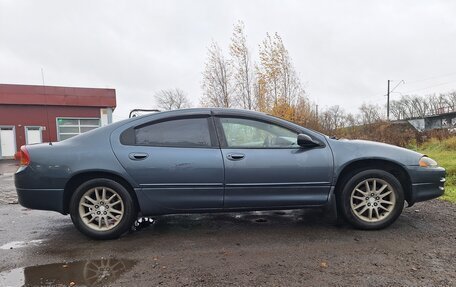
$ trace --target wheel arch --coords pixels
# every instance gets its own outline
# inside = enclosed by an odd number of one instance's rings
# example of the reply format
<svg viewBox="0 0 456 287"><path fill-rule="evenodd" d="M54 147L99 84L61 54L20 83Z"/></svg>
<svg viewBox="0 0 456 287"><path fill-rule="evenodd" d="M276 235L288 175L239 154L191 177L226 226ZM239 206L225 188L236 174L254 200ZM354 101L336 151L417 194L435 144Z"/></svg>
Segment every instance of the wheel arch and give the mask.
<svg viewBox="0 0 456 287"><path fill-rule="evenodd" d="M67 182L64 189L63 204L65 214L68 214L71 197L75 190L79 186L84 182L92 179L103 178L112 180L117 182L123 186L131 195L137 209L140 213L140 208L137 196L132 185L123 177L115 173L107 171L86 171L80 173L74 174Z"/></svg>
<svg viewBox="0 0 456 287"><path fill-rule="evenodd" d="M412 199L411 179L409 174L403 166L393 161L384 159L362 159L351 162L345 166L343 168L339 173L336 180L335 189L336 193L339 193L343 187L345 182L350 178L350 175L354 174L362 170L371 169L378 169L386 171L390 173L398 179L403 189L405 199L408 203L410 207L413 204Z"/></svg>

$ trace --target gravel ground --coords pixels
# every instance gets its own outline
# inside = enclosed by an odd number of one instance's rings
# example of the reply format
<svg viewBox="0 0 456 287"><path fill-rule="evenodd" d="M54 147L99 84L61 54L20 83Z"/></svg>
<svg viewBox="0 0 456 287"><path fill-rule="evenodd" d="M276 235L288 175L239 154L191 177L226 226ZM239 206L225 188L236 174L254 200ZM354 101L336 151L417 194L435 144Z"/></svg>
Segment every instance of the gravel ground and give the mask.
<svg viewBox="0 0 456 287"><path fill-rule="evenodd" d="M14 187L14 181L13 174L18 167L16 161L12 160L0 160L0 204L17 204L17 196Z"/></svg>
<svg viewBox="0 0 456 287"><path fill-rule="evenodd" d="M83 236L73 228L70 218L53 212L37 211L26 209L16 204L4 204L10 200L11 176L0 178L0 282L0 286L37 285L64 286L96 285L103 286L449 286L456 286L456 226L454 220L456 213L456 205L440 200L425 202L406 209L396 223L384 230L370 232L354 230L347 226L336 227L318 210L275 212L253 212L249 213L165 216L158 218L156 224L113 241L94 241ZM91 268L99 268L95 276L89 276Z"/></svg>
<svg viewBox="0 0 456 287"><path fill-rule="evenodd" d="M2 175L0 173L0 204L17 204L17 196L16 192L14 188L14 180L13 175L8 174Z"/></svg>

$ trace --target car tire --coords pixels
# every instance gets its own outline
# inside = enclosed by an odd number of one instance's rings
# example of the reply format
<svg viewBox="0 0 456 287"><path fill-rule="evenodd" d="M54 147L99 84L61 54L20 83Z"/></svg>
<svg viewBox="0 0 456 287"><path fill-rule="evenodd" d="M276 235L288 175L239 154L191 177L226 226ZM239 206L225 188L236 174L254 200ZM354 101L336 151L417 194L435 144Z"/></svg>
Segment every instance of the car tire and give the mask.
<svg viewBox="0 0 456 287"><path fill-rule="evenodd" d="M390 173L383 170L372 169L355 172L345 178L343 182L342 190L338 192L338 205L340 213L345 220L355 228L367 230L376 230L384 228L392 224L399 216L403 210L404 202L404 194L402 186L398 179Z"/></svg>
<svg viewBox="0 0 456 287"><path fill-rule="evenodd" d="M101 178L86 181L79 186L72 195L70 202L70 213L72 221L75 226L80 232L93 239L114 239L119 237L129 230L137 217L137 209L132 197L125 187L117 182L110 179Z"/></svg>

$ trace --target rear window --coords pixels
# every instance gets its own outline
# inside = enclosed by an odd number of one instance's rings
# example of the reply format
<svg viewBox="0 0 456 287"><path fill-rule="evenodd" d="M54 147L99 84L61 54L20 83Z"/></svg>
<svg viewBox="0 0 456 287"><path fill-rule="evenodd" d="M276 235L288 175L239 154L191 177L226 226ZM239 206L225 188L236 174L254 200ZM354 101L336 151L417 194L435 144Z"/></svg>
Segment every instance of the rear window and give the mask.
<svg viewBox="0 0 456 287"><path fill-rule="evenodd" d="M211 139L208 122L208 118L187 118L185 119L179 119L155 123L135 128L131 135L134 136L135 145L150 146L182 147L211 147Z"/></svg>

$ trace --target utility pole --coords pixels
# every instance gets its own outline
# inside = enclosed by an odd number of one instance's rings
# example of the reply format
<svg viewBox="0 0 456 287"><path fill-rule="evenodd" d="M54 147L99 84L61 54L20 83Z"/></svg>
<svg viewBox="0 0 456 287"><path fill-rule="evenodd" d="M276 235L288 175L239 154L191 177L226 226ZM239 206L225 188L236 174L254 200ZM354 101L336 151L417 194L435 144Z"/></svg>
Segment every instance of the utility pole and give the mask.
<svg viewBox="0 0 456 287"><path fill-rule="evenodd" d="M43 88L45 85L44 72L43 68L41 68L42 82Z"/></svg>
<svg viewBox="0 0 456 287"><path fill-rule="evenodd" d="M387 89L387 119L389 122L390 114L390 80L388 80Z"/></svg>
<svg viewBox="0 0 456 287"><path fill-rule="evenodd" d="M316 118L318 122L318 104L316 104Z"/></svg>

